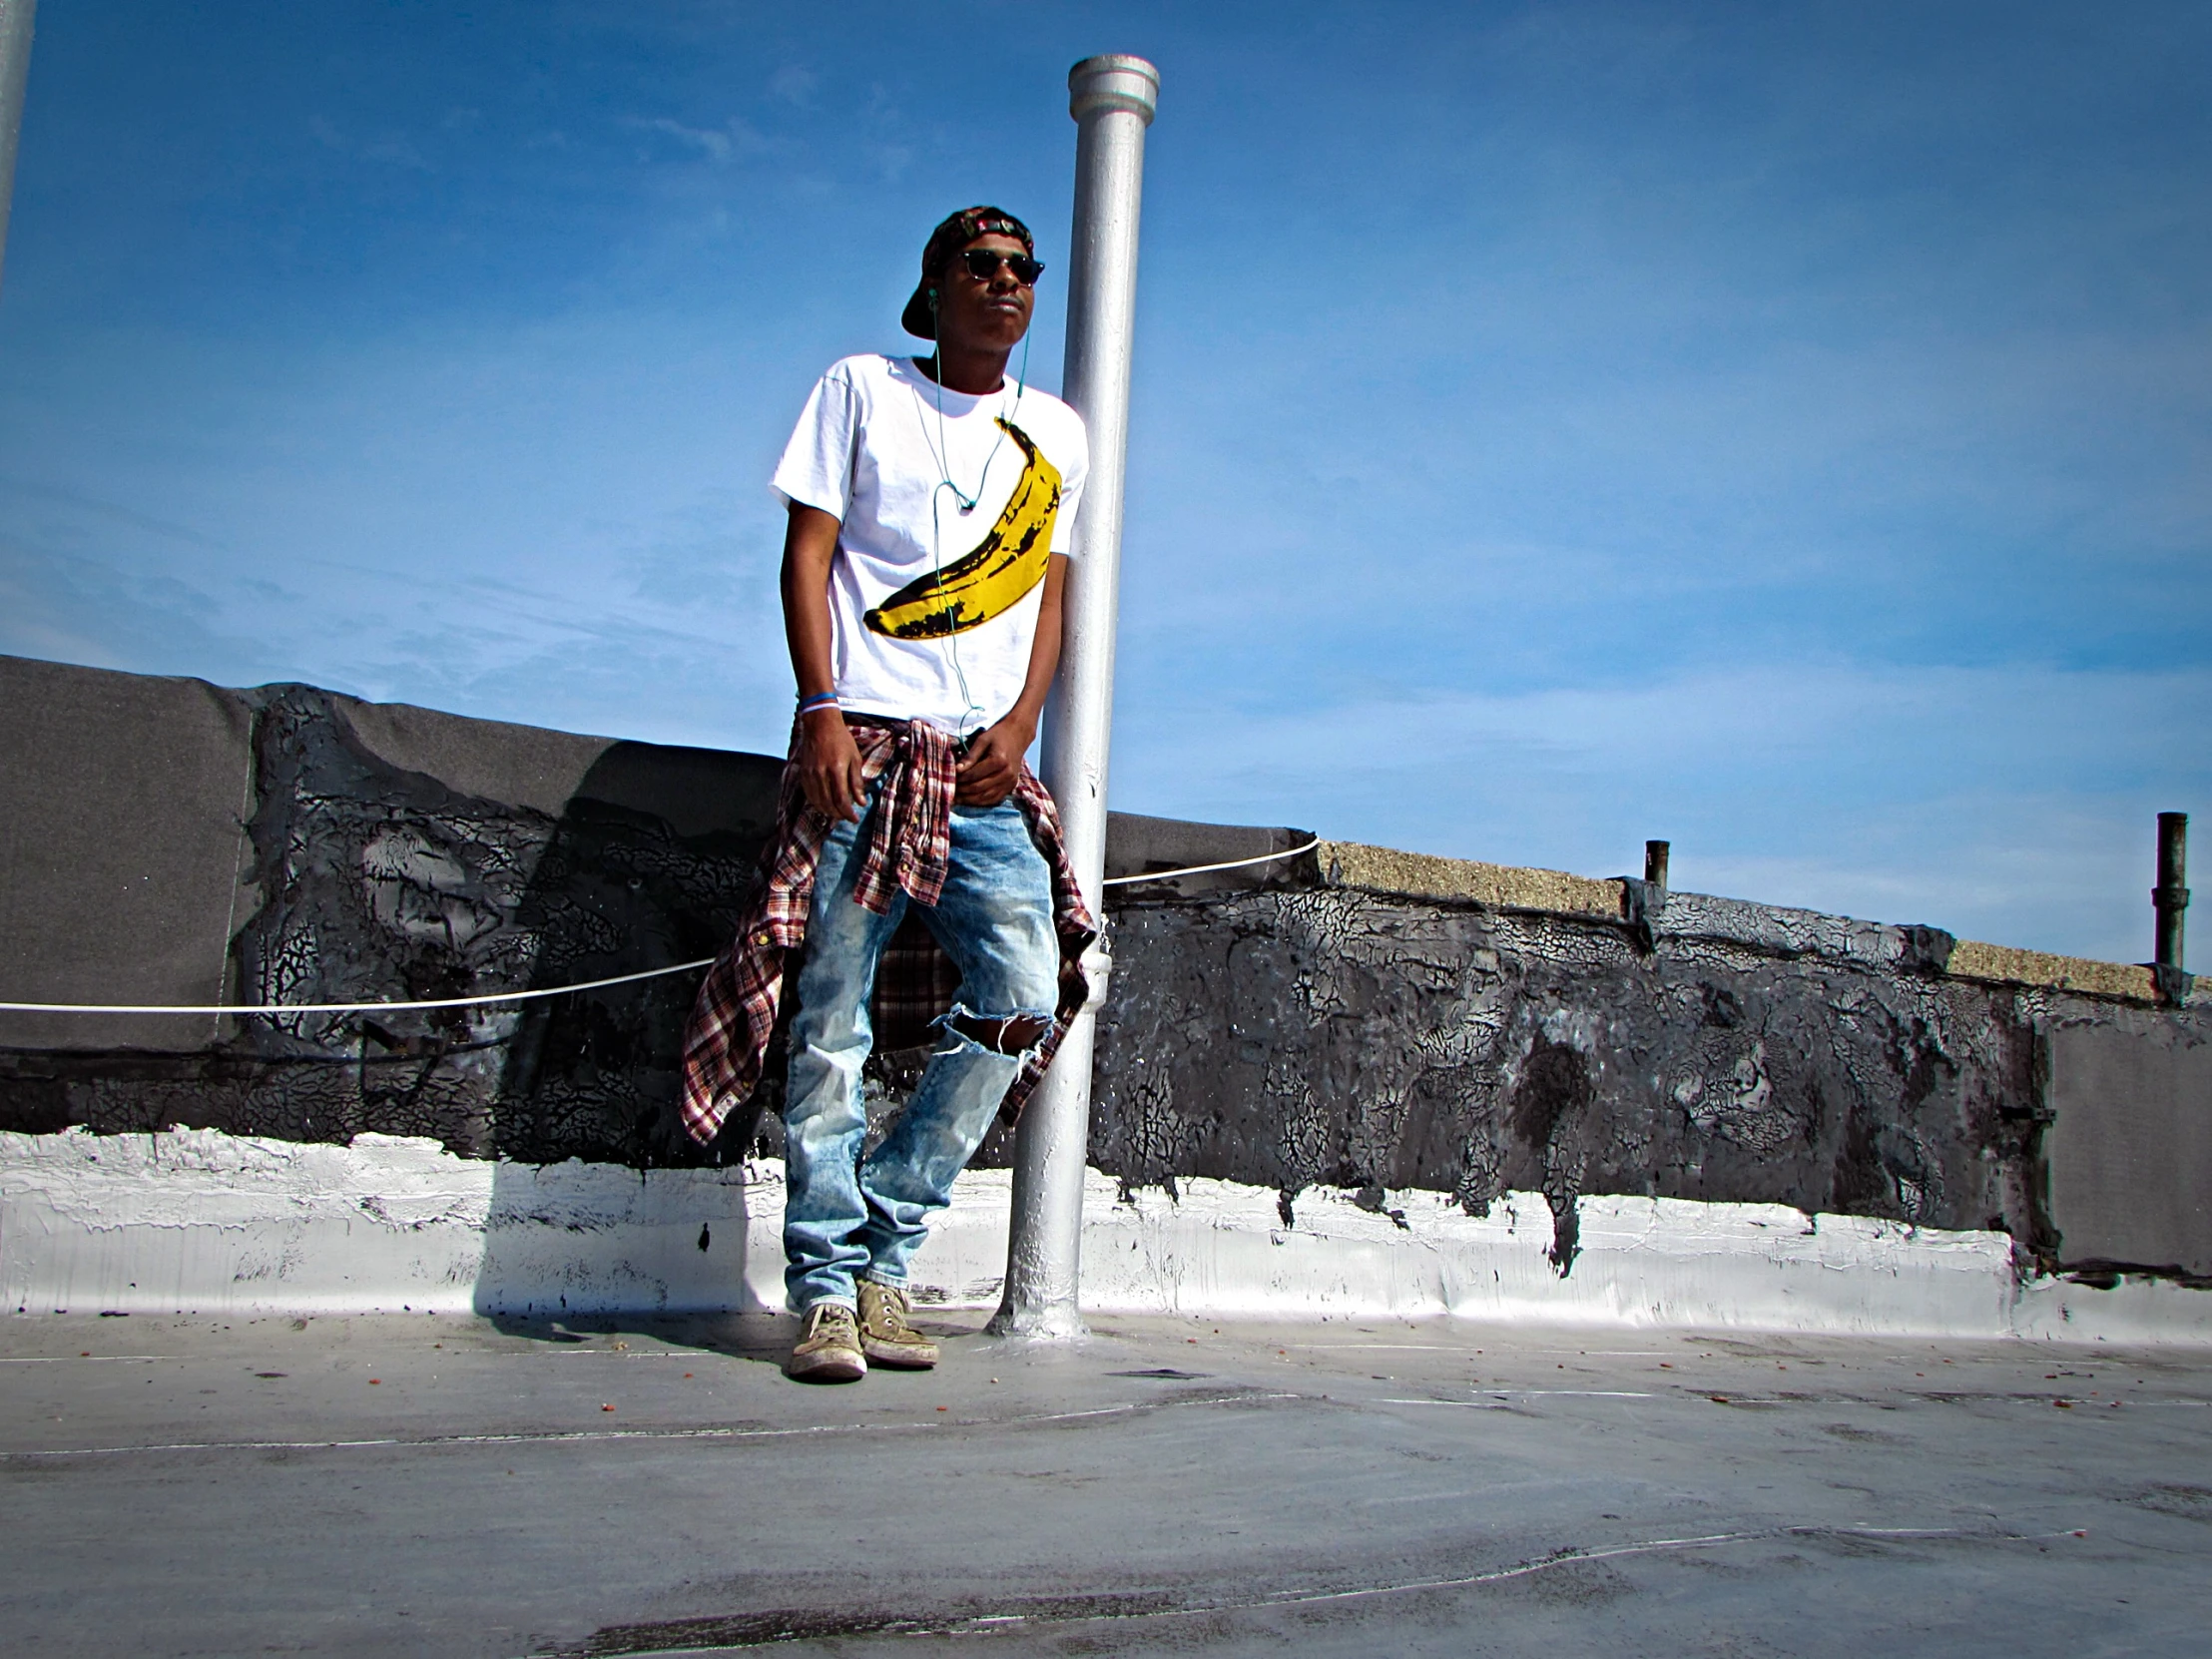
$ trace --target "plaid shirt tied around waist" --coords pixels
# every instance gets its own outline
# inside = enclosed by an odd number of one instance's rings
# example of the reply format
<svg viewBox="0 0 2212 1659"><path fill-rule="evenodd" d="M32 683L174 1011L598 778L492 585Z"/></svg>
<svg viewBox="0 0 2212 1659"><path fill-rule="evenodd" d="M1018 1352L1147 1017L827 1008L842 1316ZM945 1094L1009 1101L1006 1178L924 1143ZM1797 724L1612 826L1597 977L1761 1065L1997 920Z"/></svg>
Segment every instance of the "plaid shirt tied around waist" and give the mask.
<svg viewBox="0 0 2212 1659"><path fill-rule="evenodd" d="M821 849L834 823L806 802L796 767L800 734L795 724L791 754L782 777L776 826L762 853L760 872L733 941L710 968L696 999L685 1041L682 1123L695 1143L710 1144L758 1086L776 1029L786 975L804 946ZM855 899L877 914L887 913L894 893L903 890L917 905L934 906L946 877L957 761L954 740L942 730L919 720L898 726L856 720L847 725L860 756L864 784L881 782L868 816ZM1051 872L1055 925L1062 953L1056 1023L1011 1084L1001 1113L1015 1116L1048 1067L1071 1019L1089 993L1078 959L1098 933L1068 861L1057 807L1026 764L1012 794ZM921 1042L951 1006L959 975L915 913L910 913L884 951L871 1006L879 1050Z"/></svg>

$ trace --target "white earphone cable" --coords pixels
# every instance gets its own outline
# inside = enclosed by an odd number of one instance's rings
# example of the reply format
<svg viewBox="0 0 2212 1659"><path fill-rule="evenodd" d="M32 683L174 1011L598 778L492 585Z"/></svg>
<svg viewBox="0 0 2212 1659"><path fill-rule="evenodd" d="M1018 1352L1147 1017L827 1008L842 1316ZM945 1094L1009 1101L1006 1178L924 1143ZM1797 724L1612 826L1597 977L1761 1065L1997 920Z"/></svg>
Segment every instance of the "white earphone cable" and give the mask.
<svg viewBox="0 0 2212 1659"><path fill-rule="evenodd" d="M1007 427L1018 412L1026 387L1026 368L1031 338L1025 329L1013 403L1000 414L998 435L986 456L973 495L962 491L951 477L950 450L944 424L941 343L932 357L931 380L937 424L936 445L929 444L926 419L922 423L923 440L940 472L940 483L931 491L932 549L932 575L941 593L943 570L939 494L949 489L964 516L976 508L987 486L988 471L1004 444ZM957 631L944 635L947 659L952 669L963 705L959 738L963 741L971 735L966 723L983 712L967 683L960 657ZM929 303L933 315L938 309L933 289Z"/></svg>

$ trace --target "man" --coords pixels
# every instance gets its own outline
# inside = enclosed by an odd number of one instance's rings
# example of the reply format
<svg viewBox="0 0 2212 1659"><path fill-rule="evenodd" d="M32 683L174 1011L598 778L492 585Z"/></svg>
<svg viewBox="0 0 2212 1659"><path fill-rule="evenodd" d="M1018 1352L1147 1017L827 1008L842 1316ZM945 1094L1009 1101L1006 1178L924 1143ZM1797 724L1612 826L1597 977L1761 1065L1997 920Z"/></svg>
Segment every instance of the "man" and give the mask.
<svg viewBox="0 0 2212 1659"><path fill-rule="evenodd" d="M787 957L795 967L785 1112L787 1290L803 1325L787 1369L795 1379L855 1382L870 1365L924 1370L938 1351L908 1323L907 1266L995 1116L1034 1086L1084 988L1074 962L1096 931L1067 866L1053 803L1024 763L1058 659L1065 552L1088 464L1082 422L1062 401L1005 376L1008 357L1028 332L1040 271L1028 230L1000 209L979 206L951 216L930 236L902 325L936 345L930 357L853 356L835 363L816 386L773 479L789 510L781 593L800 702L778 824L738 938L703 984L686 1051L685 1126L704 1143L755 1084L779 1013ZM959 975L920 1083L881 1146L861 1160L867 1126L859 1076L875 1035L870 1003L887 946L911 910Z"/></svg>

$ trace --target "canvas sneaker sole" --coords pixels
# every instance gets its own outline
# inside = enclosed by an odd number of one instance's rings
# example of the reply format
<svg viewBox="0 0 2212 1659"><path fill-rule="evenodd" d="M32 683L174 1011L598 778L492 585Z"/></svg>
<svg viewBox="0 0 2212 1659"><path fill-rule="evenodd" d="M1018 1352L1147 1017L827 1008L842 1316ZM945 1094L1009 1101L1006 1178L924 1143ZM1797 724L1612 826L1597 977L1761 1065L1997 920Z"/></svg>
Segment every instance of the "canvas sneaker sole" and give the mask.
<svg viewBox="0 0 2212 1659"><path fill-rule="evenodd" d="M824 1382L859 1382L865 1375L868 1368L866 1357L848 1350L830 1350L807 1355L794 1354L786 1364L786 1373L793 1380Z"/></svg>
<svg viewBox="0 0 2212 1659"><path fill-rule="evenodd" d="M933 1369L938 1362L938 1352L934 1344L898 1344L862 1336L862 1351L869 1362L887 1369L919 1371Z"/></svg>

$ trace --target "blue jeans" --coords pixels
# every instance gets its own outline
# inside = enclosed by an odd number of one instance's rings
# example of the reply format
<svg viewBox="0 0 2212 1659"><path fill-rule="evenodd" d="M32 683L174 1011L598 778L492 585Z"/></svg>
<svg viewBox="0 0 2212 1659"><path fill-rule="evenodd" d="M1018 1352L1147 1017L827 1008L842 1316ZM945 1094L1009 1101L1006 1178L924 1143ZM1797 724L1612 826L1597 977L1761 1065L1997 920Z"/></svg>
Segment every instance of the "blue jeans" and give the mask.
<svg viewBox="0 0 2212 1659"><path fill-rule="evenodd" d="M786 1126L787 1192L784 1234L789 1302L801 1313L821 1303L854 1306L856 1278L901 1288L930 1216L949 1202L952 1184L988 1130L1023 1060L971 1036L987 1022L1052 1019L1060 960L1049 872L1019 808L1010 800L993 809L952 809L947 878L937 904L921 910L927 927L962 975L956 999L917 1088L883 1143L861 1162L867 1126L859 1073L872 1045L869 1002L881 953L912 900L896 891L887 914L875 915L853 899L866 825L837 825L823 845L797 987L799 1008L790 1028Z"/></svg>

